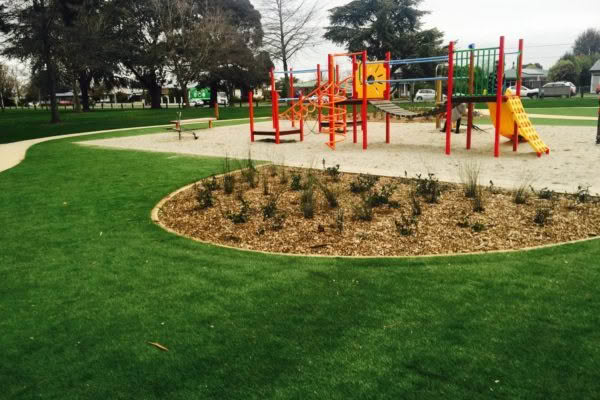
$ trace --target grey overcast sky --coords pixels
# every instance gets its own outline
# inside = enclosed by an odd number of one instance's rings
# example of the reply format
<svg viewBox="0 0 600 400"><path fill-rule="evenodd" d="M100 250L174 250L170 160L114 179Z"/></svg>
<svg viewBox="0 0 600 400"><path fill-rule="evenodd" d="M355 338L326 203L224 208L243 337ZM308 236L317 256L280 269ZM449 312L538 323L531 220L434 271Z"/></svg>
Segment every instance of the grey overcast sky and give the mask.
<svg viewBox="0 0 600 400"><path fill-rule="evenodd" d="M500 35L506 36L507 49L517 48L519 38L525 39L525 62L539 62L546 68L550 67L567 51L571 49L576 37L584 30L591 27L600 29L600 0L477 0L424 0L421 9L432 12L424 18L424 28L436 27L444 33L446 41L459 40L458 47L466 48L470 43L474 43L479 47L490 47L498 44ZM295 69L312 68L318 63L326 64L328 52L342 50L323 38L323 44L305 51L291 63ZM314 25L328 26L327 10L331 8L349 3L349 0L332 0L326 1L316 0L323 5L320 21ZM251 0L255 5L257 0ZM507 60L508 65L513 61Z"/></svg>

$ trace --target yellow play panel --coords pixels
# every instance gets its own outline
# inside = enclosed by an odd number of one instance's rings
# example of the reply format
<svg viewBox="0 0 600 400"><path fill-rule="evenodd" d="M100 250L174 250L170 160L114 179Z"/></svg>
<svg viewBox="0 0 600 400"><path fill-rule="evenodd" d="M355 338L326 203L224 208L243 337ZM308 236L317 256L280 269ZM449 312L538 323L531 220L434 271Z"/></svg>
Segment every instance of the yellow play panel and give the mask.
<svg viewBox="0 0 600 400"><path fill-rule="evenodd" d="M386 69L384 63L378 63L374 64L367 64L367 99L384 99L386 87L386 83L382 82L372 82L375 81L381 81L386 80ZM359 63L355 76L356 87L358 98L362 99L363 95L363 68L361 63Z"/></svg>

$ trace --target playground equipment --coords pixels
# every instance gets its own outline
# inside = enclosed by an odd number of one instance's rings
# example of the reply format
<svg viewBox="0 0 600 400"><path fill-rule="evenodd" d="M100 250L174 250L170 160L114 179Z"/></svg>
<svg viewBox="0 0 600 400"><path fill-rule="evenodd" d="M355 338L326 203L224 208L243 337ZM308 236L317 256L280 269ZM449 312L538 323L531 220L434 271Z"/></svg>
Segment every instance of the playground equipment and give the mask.
<svg viewBox="0 0 600 400"><path fill-rule="evenodd" d="M353 143L357 143L357 126L361 125L363 150L368 148L367 108L369 104L385 113L386 143L390 143L390 116L413 117L445 113L447 121L451 121L452 109L457 104L468 103L468 115L466 148L471 150L474 107L474 103L487 103L495 126L494 157L500 157L500 135L512 139L513 151L517 151L520 137L528 142L540 157L544 153L549 154L549 149L540 138L524 110L520 97L522 82L523 54L523 40L519 40L519 50L511 53L505 53L505 38L501 36L499 47L476 49L474 45L465 50L455 50L455 42L450 42L447 56L392 60L389 51L384 60L369 60L366 51L356 53L330 54L328 58L328 80L323 83L320 65L315 70L289 71L271 71L271 91L273 111L273 131L254 131L252 100L250 98L251 140L257 135L273 135L277 144L281 135L299 134L302 141L304 134L304 122L309 114L317 113L318 131L329 133L328 147L335 149L336 143L345 140L348 129L347 105L352 105ZM391 84L405 84L417 82L435 82L438 89L437 103L441 106L438 110L419 114L403 109L390 101ZM447 76L439 76L436 69L436 77L391 79L391 67L426 63L447 65ZM505 59L507 55L518 55L518 67L516 93L503 93ZM305 96L294 97L293 76L302 73L317 73L317 88ZM279 73L289 74L291 98L280 99L276 89L274 76ZM349 57L352 61L352 76L341 79L339 66L335 62L336 57ZM451 155L452 123L447 123L445 153ZM281 118L291 121L291 129L283 130L279 127ZM289 108L283 112L279 113L279 101L289 101ZM442 102L441 88L445 81L447 88L447 100ZM357 118L357 105L361 106L361 120ZM296 129L296 122L300 123L300 129Z"/></svg>

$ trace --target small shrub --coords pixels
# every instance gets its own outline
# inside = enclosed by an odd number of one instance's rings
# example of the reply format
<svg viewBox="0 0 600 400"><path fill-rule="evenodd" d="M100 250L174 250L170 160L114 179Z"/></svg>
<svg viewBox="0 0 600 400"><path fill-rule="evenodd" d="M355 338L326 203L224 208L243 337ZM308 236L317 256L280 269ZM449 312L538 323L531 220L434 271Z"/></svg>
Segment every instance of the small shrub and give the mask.
<svg viewBox="0 0 600 400"><path fill-rule="evenodd" d="M247 167L249 168L242 169L241 172L243 178L246 183L252 188L256 188L257 186L257 174L258 176L257 170L253 167Z"/></svg>
<svg viewBox="0 0 600 400"><path fill-rule="evenodd" d="M475 190L474 195L472 198L473 211L476 212L481 213L485 211L485 200L483 191L481 187L477 186Z"/></svg>
<svg viewBox="0 0 600 400"><path fill-rule="evenodd" d="M333 189L331 189L324 184L320 183L319 186L327 202L329 207L333 209L337 208L339 205L338 197L338 193Z"/></svg>
<svg viewBox="0 0 600 400"><path fill-rule="evenodd" d="M474 162L467 162L460 165L459 170L460 179L464 186L465 197L469 198L474 199L477 195L479 184L480 171L481 169L479 164Z"/></svg>
<svg viewBox="0 0 600 400"><path fill-rule="evenodd" d="M206 180L203 183L203 185L207 190L214 191L218 190L220 188L217 180L216 176L213 175L210 181Z"/></svg>
<svg viewBox="0 0 600 400"><path fill-rule="evenodd" d="M490 185L489 188L489 192L495 195L500 193L500 189L495 186L492 180L489 181Z"/></svg>
<svg viewBox="0 0 600 400"><path fill-rule="evenodd" d="M229 195L233 193L235 189L235 185L236 181L235 175L229 173L223 176L223 185L224 193Z"/></svg>
<svg viewBox="0 0 600 400"><path fill-rule="evenodd" d="M197 199L199 209L203 210L212 207L214 204L214 202L212 194L212 190L204 183L195 186L196 190L196 201Z"/></svg>
<svg viewBox="0 0 600 400"><path fill-rule="evenodd" d="M335 226L338 232L341 233L343 232L344 228L344 211L341 207L337 212L336 215Z"/></svg>
<svg viewBox="0 0 600 400"><path fill-rule="evenodd" d="M373 208L370 201L368 196L363 193L361 196L361 201L353 206L353 219L363 221L371 221L373 218Z"/></svg>
<svg viewBox="0 0 600 400"><path fill-rule="evenodd" d="M406 215L402 214L400 220L394 219L396 230L400 235L405 236L409 236L414 234L417 223L417 219L413 216L408 218Z"/></svg>
<svg viewBox="0 0 600 400"><path fill-rule="evenodd" d="M411 206L412 216L417 217L421 215L422 215L422 208L420 200L415 191L411 191L410 194Z"/></svg>
<svg viewBox="0 0 600 400"><path fill-rule="evenodd" d="M277 204L278 198L274 195L270 195L268 200L267 202L262 208L263 219L265 220L271 218L275 216L277 212Z"/></svg>
<svg viewBox="0 0 600 400"><path fill-rule="evenodd" d="M316 204L314 195L314 191L312 185L302 191L300 198L300 205L304 218L309 219L313 218L314 216Z"/></svg>
<svg viewBox="0 0 600 400"><path fill-rule="evenodd" d="M367 174L361 174L356 177L356 179L350 183L350 190L352 193L359 194L364 193L372 189L379 179L379 177Z"/></svg>
<svg viewBox="0 0 600 400"><path fill-rule="evenodd" d="M369 192L369 201L373 207L378 207L387 204L389 204L390 198L393 194L397 187L392 184L386 184L381 187L380 190L373 190Z"/></svg>
<svg viewBox="0 0 600 400"><path fill-rule="evenodd" d="M228 212L226 217L231 220L235 224L240 224L245 223L249 221L250 213L250 208L249 203L245 200L241 194L238 197L238 199L241 204L240 210L236 213Z"/></svg>
<svg viewBox="0 0 600 400"><path fill-rule="evenodd" d="M397 209L401 208L401 204L400 202L395 200L392 200L388 202L388 207L392 209Z"/></svg>
<svg viewBox="0 0 600 400"><path fill-rule="evenodd" d="M285 213L281 212L277 212L273 217L271 220L271 229L274 231L279 231L283 229L285 225L285 221L287 216Z"/></svg>
<svg viewBox="0 0 600 400"><path fill-rule="evenodd" d="M470 228L471 226L470 217L469 215L465 215L462 220L457 223L457 227L458 226L461 228Z"/></svg>
<svg viewBox="0 0 600 400"><path fill-rule="evenodd" d="M420 174L417 176L416 193L421 196L424 197L427 203L432 204L438 203L441 192L441 188L438 180L433 173L429 173L426 178L422 178Z"/></svg>
<svg viewBox="0 0 600 400"><path fill-rule="evenodd" d="M302 182L301 184L302 178L300 174L293 173L295 174L292 174L291 179L292 179L290 188L294 191L298 191L302 190Z"/></svg>
<svg viewBox="0 0 600 400"><path fill-rule="evenodd" d="M553 200L556 194L553 190L551 190L546 187L540 189L537 193L533 187L531 187L532 192L536 193L537 197L541 199L549 200Z"/></svg>
<svg viewBox="0 0 600 400"><path fill-rule="evenodd" d="M340 170L340 165L338 164L334 167L329 167L325 169L326 174L330 177L331 177L334 182L339 182L341 173L340 174L339 168Z"/></svg>
<svg viewBox="0 0 600 400"><path fill-rule="evenodd" d="M479 222L475 222L471 227L473 231L474 232L478 233L482 232L487 228L484 224Z"/></svg>
<svg viewBox="0 0 600 400"><path fill-rule="evenodd" d="M589 186L580 186L582 185L578 186L577 192L575 194L576 199L578 203L588 203L591 199L591 195L589 190Z"/></svg>
<svg viewBox="0 0 600 400"><path fill-rule="evenodd" d="M518 187L513 191L513 200L515 204L526 204L529 198L529 192L526 185L522 185Z"/></svg>
<svg viewBox="0 0 600 400"><path fill-rule="evenodd" d="M537 208L536 211L534 218L534 222L539 225L542 226L546 225L551 219L552 213L551 209L547 208Z"/></svg>

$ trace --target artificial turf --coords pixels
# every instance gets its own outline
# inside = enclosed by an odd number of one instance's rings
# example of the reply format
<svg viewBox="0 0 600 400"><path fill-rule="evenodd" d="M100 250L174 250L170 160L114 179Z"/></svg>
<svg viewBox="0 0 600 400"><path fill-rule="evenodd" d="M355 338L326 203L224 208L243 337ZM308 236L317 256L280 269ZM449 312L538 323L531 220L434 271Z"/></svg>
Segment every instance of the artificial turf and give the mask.
<svg viewBox="0 0 600 400"><path fill-rule="evenodd" d="M1 398L11 399L346 399L350 398L457 399L579 399L600 397L600 264L600 244L598 240L530 252L416 259L358 259L285 257L232 250L200 244L168 233L150 221L150 210L165 195L187 183L221 171L221 159L81 147L72 138L43 143L31 148L24 163L0 174L0 345L3 351L0 373ZM170 349L166 353L147 343L158 342Z"/></svg>

